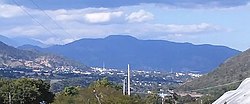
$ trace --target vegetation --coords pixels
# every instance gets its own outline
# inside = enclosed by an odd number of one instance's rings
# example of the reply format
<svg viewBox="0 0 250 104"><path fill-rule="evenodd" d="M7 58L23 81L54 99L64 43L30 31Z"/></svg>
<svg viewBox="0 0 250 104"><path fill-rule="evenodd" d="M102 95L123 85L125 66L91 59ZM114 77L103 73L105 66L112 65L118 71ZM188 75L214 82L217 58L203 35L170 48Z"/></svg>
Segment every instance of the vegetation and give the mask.
<svg viewBox="0 0 250 104"><path fill-rule="evenodd" d="M221 85L230 83L234 84L238 84L246 78L250 77L250 69L249 71L250 65L250 49L238 55L227 60L216 69L212 72L199 78L187 83L186 82L183 86L179 87L184 90L193 90L197 89L204 88Z"/></svg>
<svg viewBox="0 0 250 104"><path fill-rule="evenodd" d="M91 82L87 83L88 81L88 79L87 78L83 78L82 77L78 78L70 78L61 80L57 82L51 84L51 91L55 93L59 92L64 90L64 88L69 86L73 86L88 87L86 86L90 84L89 83ZM91 81L93 80L89 80L90 82Z"/></svg>
<svg viewBox="0 0 250 104"><path fill-rule="evenodd" d="M210 96L205 96L209 98L209 100L214 101L224 94L227 91L236 89L244 79L250 77L250 69L249 71L250 65L250 49L234 57L230 58L227 60L216 69L210 73L207 74L199 78L195 79L192 81L186 83L180 87L179 88L179 89L187 91L199 89L204 89L204 90L200 90L199 92L204 94L208 94ZM203 88L207 88L209 89L205 89Z"/></svg>
<svg viewBox="0 0 250 104"><path fill-rule="evenodd" d="M65 87L64 91L62 92L67 96L73 96L78 94L79 90L79 89L80 88L71 86L69 87Z"/></svg>
<svg viewBox="0 0 250 104"><path fill-rule="evenodd" d="M61 56L53 55L55 54L44 53L36 51L31 51L18 49L7 45L4 43L0 41L0 49L1 47L0 54L0 67L3 68L37 68L39 65L39 68L46 70L50 70L58 68L66 67L70 67L72 69L89 69L88 67L77 62L64 58ZM29 63L32 62L32 64L26 64Z"/></svg>
<svg viewBox="0 0 250 104"><path fill-rule="evenodd" d="M204 89L198 90L196 92L204 94L205 95L200 98L194 101L193 99L193 101L189 98L186 96L181 98L184 98L184 101L181 102L187 102L185 103L189 102L191 104L200 104L198 103L203 102L203 104L210 104L214 102L216 100L226 92L231 90L235 90L240 84L242 82L238 82L236 83L228 84L220 86L210 87L208 89ZM185 100L188 98L190 100Z"/></svg>
<svg viewBox="0 0 250 104"><path fill-rule="evenodd" d="M16 104L38 104L41 102L52 103L54 98L54 94L53 93L49 91L50 85L42 80L28 79L24 78L22 79L8 80L4 79L0 79L0 104L5 104L9 103Z"/></svg>
<svg viewBox="0 0 250 104"><path fill-rule="evenodd" d="M102 80L98 80L90 85L90 86L86 88L74 87L66 87L63 92L60 92L60 93L56 95L55 102L52 104L80 104L84 103L89 104L99 104L100 101L101 103L102 104L142 104L143 102L143 100L137 95L127 96L122 94L121 87L108 81L107 78L103 78Z"/></svg>
<svg viewBox="0 0 250 104"><path fill-rule="evenodd" d="M210 104L213 100L213 96L208 95L201 98L197 100L193 98L189 95L182 97L174 93L174 94L163 99L155 92L148 94L133 94L130 96L122 94L122 87L116 84L112 83L106 78L101 79L96 81L92 83L87 87L71 86L65 87L63 91L60 92L55 95L49 91L50 85L43 80L39 80L23 78L24 79L13 79L15 80L0 79L0 104L7 104L10 102L13 104L38 104L41 102L56 104L161 104L163 100L167 104L174 104L176 103L181 104L185 103L190 104L198 104L202 100L204 104Z"/></svg>
<svg viewBox="0 0 250 104"><path fill-rule="evenodd" d="M56 95L55 100L53 103L54 104L103 104L160 104L162 103L162 99L157 93L145 94L137 95L139 94L132 94L131 96L125 95L122 94L121 86L120 86L116 84L112 83L105 78L98 80L90 84L89 87L84 88L71 86L67 87L61 92ZM184 99L176 94L173 94L173 96L167 98L166 96L165 101L164 99L165 104L173 104L178 102L181 104L181 100ZM188 100L188 101L193 101L193 97L192 100ZM183 101L187 101L187 100L183 100Z"/></svg>

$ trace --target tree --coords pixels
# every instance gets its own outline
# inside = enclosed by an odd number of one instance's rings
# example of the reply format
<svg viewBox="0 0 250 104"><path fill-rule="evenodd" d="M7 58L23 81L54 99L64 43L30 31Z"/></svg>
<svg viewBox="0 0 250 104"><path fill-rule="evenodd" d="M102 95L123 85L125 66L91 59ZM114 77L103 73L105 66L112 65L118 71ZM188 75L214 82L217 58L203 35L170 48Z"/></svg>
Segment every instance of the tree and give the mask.
<svg viewBox="0 0 250 104"><path fill-rule="evenodd" d="M74 88L68 87L69 88L65 88L64 92L62 92L56 95L55 103L54 101L53 104L83 104L81 103L90 104L100 104L98 103L100 100L101 104L145 104L143 103L142 103L142 99L140 97L136 96L131 96L123 95L121 89L116 87L119 86L115 84L110 82L107 78L102 78L104 79L98 80L96 81L86 88L80 88L78 89L78 93L74 94L74 96L70 96L66 95L69 94L69 95L73 92L75 92ZM67 94L64 93L67 92Z"/></svg>
<svg viewBox="0 0 250 104"><path fill-rule="evenodd" d="M178 100L181 104L182 103L194 102L196 99L192 97L192 96L188 94L188 95L181 97L180 96Z"/></svg>
<svg viewBox="0 0 250 104"><path fill-rule="evenodd" d="M103 78L100 80L95 81L95 82L90 84L90 88L94 88L103 87L114 87L114 84L109 81L108 80L105 76L104 78Z"/></svg>
<svg viewBox="0 0 250 104"><path fill-rule="evenodd" d="M39 104L39 103L44 101L48 103L49 103L53 102L54 96L54 94L53 93L49 91L50 85L41 80L37 80L24 78L25 79L7 80L1 82L6 84L0 86L1 95L4 104L8 103L9 99L10 96L11 98L11 103L14 104Z"/></svg>
<svg viewBox="0 0 250 104"><path fill-rule="evenodd" d="M69 87L65 87L63 92L65 92L63 93L67 96L73 96L78 94L78 88L76 87L71 86Z"/></svg>
<svg viewBox="0 0 250 104"><path fill-rule="evenodd" d="M147 104L158 104L160 100L160 96L157 95L157 93L154 93L147 95L145 99L146 103Z"/></svg>

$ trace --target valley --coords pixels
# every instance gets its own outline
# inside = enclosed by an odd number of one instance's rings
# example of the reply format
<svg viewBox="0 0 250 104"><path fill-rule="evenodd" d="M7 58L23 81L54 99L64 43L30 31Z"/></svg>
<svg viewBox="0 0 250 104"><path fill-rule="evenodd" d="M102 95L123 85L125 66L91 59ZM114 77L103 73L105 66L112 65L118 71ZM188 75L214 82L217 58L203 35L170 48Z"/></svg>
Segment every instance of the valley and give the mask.
<svg viewBox="0 0 250 104"><path fill-rule="evenodd" d="M250 28L249 16L250 0L137 0L133 1L113 0L104 1L100 0L0 0L0 104L250 104L250 98L248 88L250 88L250 34Z"/></svg>

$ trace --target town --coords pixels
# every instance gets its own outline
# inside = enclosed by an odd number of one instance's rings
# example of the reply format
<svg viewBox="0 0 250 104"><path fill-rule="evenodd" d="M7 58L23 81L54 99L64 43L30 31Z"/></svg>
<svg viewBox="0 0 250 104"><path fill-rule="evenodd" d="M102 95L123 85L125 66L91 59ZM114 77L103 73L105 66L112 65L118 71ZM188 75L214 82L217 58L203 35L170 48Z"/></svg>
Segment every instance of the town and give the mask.
<svg viewBox="0 0 250 104"><path fill-rule="evenodd" d="M123 80L127 78L127 72L128 71L109 68L105 68L91 67L91 69L87 70L64 70L66 71L60 70L46 70L40 69L18 68L0 68L0 76L2 77L15 78L29 78L40 79L49 80L52 86L52 90L56 92L62 91L64 87L71 86L79 86L84 87L97 80L105 77L107 78L114 83L116 83L122 86L123 84ZM195 72L171 72L157 71L135 70L131 70L131 92L134 93L149 93L153 91L158 91L162 90L167 91L167 90L179 85L189 80L202 76L202 74ZM52 85L57 86L58 83L63 83L63 86L53 87L54 86Z"/></svg>

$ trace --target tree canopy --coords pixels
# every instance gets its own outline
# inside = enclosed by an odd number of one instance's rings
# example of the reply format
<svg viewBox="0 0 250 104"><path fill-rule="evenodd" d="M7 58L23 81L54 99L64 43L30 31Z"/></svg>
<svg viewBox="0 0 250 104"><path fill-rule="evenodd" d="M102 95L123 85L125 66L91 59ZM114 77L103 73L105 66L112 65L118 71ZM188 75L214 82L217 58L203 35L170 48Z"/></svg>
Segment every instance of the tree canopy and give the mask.
<svg viewBox="0 0 250 104"><path fill-rule="evenodd" d="M66 87L64 91L58 94L57 95L53 104L86 104L99 104L100 101L101 103L102 104L143 104L143 100L139 97L134 95L132 96L123 95L122 92L121 88L118 85L114 84L107 80L107 78L103 78L103 79L93 82L89 87L85 88L70 87Z"/></svg>
<svg viewBox="0 0 250 104"><path fill-rule="evenodd" d="M52 103L54 98L54 94L53 93L49 91L50 87L50 85L42 80L38 80L32 79L22 78L24 79L7 80L3 79L0 80L0 104L2 103L5 104L10 102L13 104L38 104L41 102Z"/></svg>

